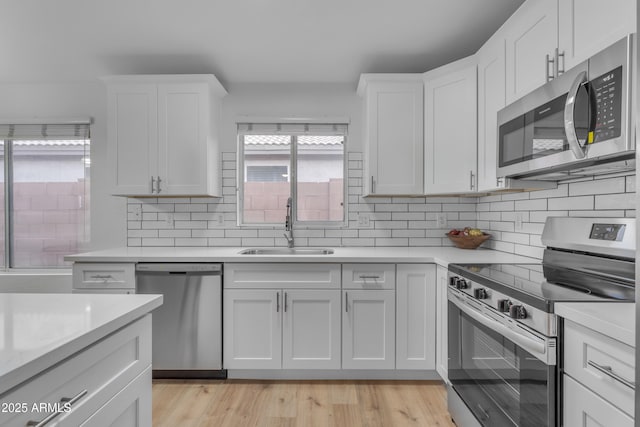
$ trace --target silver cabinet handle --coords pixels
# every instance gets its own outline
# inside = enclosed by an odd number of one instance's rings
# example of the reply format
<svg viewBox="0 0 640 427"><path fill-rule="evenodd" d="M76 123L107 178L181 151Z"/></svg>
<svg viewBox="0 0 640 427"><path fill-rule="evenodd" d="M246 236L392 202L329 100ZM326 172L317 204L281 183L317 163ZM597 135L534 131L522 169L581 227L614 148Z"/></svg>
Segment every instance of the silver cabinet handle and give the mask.
<svg viewBox="0 0 640 427"><path fill-rule="evenodd" d="M46 425L53 420L62 413L69 412L62 409L65 405L68 409L69 408L87 394L88 391L85 389L72 398L68 398L64 397L60 399L61 409L54 412L49 415L41 421L33 421L31 420L27 422L26 426L31 427L42 427Z"/></svg>
<svg viewBox="0 0 640 427"><path fill-rule="evenodd" d="M560 75L564 74L565 70L565 52L559 53L559 49L557 47L555 50L556 70L556 77L560 76ZM560 64L559 59L562 58L562 69L560 69Z"/></svg>
<svg viewBox="0 0 640 427"><path fill-rule="evenodd" d="M370 185L372 195L374 192L375 194L375 184L373 175L372 175L370 181Z"/></svg>
<svg viewBox="0 0 640 427"><path fill-rule="evenodd" d="M366 275L362 274L358 276L360 280L361 279L372 279L376 280L381 279L381 276L379 275Z"/></svg>
<svg viewBox="0 0 640 427"><path fill-rule="evenodd" d="M276 297L276 312L279 312L280 310L280 294L281 293L277 292Z"/></svg>
<svg viewBox="0 0 640 427"><path fill-rule="evenodd" d="M91 279L99 280L103 280L106 281L110 279L114 279L112 275L103 275L98 274L90 276Z"/></svg>
<svg viewBox="0 0 640 427"><path fill-rule="evenodd" d="M157 178L157 189L156 193L159 194L161 191L161 181L162 181L159 175Z"/></svg>
<svg viewBox="0 0 640 427"><path fill-rule="evenodd" d="M345 291L345 312L349 313L348 312L348 292Z"/></svg>
<svg viewBox="0 0 640 427"><path fill-rule="evenodd" d="M546 69L545 67L546 73L546 80L547 82L551 81L554 77L555 67L555 59L553 58L548 54L546 56ZM549 73L549 68L551 65L551 73Z"/></svg>
<svg viewBox="0 0 640 427"><path fill-rule="evenodd" d="M155 179L152 175L151 177L151 193L153 194L155 191Z"/></svg>
<svg viewBox="0 0 640 427"><path fill-rule="evenodd" d="M474 180L475 176L472 170L470 170L470 190L474 190L475 185Z"/></svg>
<svg viewBox="0 0 640 427"><path fill-rule="evenodd" d="M635 383L624 378L614 372L611 366L606 366L600 365L590 360L587 363L587 364L600 372L621 383L631 389L635 391Z"/></svg>
<svg viewBox="0 0 640 427"><path fill-rule="evenodd" d="M583 159L586 155L586 146L584 149L578 140L575 127L574 118L574 111L577 94L581 86L588 81L587 72L582 70L578 75L574 81L567 95L564 112L564 124L565 132L569 146L576 159Z"/></svg>
<svg viewBox="0 0 640 427"><path fill-rule="evenodd" d="M286 291L284 294L284 311L286 314L288 306L287 300L288 302L287 293Z"/></svg>

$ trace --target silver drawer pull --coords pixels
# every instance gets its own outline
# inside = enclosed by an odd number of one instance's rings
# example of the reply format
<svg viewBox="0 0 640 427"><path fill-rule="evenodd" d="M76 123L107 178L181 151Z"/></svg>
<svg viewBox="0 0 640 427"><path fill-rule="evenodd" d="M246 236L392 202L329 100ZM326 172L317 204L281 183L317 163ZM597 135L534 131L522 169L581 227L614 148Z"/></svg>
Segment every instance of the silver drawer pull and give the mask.
<svg viewBox="0 0 640 427"><path fill-rule="evenodd" d="M60 415L60 414L68 412L62 409L64 407L70 408L74 404L78 401L89 392L85 389L72 398L68 398L64 397L60 399L61 409L57 411L52 413L42 420L40 421L28 421L26 424L27 427L42 427L46 425Z"/></svg>
<svg viewBox="0 0 640 427"><path fill-rule="evenodd" d="M361 279L373 279L377 280L383 278L379 275L364 275L362 274L358 276Z"/></svg>
<svg viewBox="0 0 640 427"><path fill-rule="evenodd" d="M589 360L587 364L597 370L613 379L634 390L635 390L635 383L628 380L622 377L614 372L612 368L613 367L600 365L590 360Z"/></svg>
<svg viewBox="0 0 640 427"><path fill-rule="evenodd" d="M105 280L114 279L112 275L103 275L98 274L90 276L92 278L90 279L99 280Z"/></svg>

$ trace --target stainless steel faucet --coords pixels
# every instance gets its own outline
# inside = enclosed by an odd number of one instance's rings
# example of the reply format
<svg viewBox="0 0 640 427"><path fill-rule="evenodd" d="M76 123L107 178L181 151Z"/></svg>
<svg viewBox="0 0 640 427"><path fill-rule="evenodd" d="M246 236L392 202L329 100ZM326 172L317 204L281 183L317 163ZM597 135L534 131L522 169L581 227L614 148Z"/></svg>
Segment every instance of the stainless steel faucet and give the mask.
<svg viewBox="0 0 640 427"><path fill-rule="evenodd" d="M292 199L290 196L287 200L287 210L285 222L285 231L284 236L287 241L287 248L294 248L294 240L292 226Z"/></svg>

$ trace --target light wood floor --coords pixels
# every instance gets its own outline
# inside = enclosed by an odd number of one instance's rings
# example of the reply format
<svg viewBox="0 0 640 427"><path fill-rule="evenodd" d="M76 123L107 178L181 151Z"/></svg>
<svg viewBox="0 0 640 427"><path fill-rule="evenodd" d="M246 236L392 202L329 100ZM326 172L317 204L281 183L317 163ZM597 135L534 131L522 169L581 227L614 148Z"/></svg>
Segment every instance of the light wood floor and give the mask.
<svg viewBox="0 0 640 427"><path fill-rule="evenodd" d="M446 390L440 382L430 381L267 381L219 380L186 381L176 380L153 380L153 427L234 426L335 426L356 427L360 426L383 427L410 426L454 426L446 409Z"/></svg>

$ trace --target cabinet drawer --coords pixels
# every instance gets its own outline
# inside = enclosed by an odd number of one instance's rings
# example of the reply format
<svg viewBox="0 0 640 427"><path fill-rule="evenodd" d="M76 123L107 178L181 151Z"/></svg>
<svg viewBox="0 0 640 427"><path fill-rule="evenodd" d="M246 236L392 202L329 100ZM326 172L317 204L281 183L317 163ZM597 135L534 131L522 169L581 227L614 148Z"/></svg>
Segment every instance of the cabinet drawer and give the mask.
<svg viewBox="0 0 640 427"><path fill-rule="evenodd" d="M340 289L340 264L304 263L226 263L224 274L224 288L252 288L271 289L288 288L293 289L298 288L305 289Z"/></svg>
<svg viewBox="0 0 640 427"><path fill-rule="evenodd" d="M54 366L50 369L36 376L0 397L3 403L25 404L26 412L20 413L12 413L0 412L0 425L26 425L28 421L42 421L55 410L46 406L63 405L65 399L79 397L67 412L63 412L53 420L61 425L79 425L70 420L84 420L99 409L128 384L151 365L151 315L149 314ZM42 410L38 409L44 404Z"/></svg>
<svg viewBox="0 0 640 427"><path fill-rule="evenodd" d="M342 274L342 283L343 289L395 289L395 264L344 264Z"/></svg>
<svg viewBox="0 0 640 427"><path fill-rule="evenodd" d="M135 263L73 263L73 289L135 289Z"/></svg>
<svg viewBox="0 0 640 427"><path fill-rule="evenodd" d="M633 383L635 376L635 352L633 348L599 333L567 320L564 326L564 365L566 373L607 400L613 403L628 414L634 414L634 391L628 383Z"/></svg>
<svg viewBox="0 0 640 427"><path fill-rule="evenodd" d="M635 424L633 419L574 380L567 375L563 375L564 384L563 401L563 425L570 427L585 427L595 425L617 427L631 427Z"/></svg>

